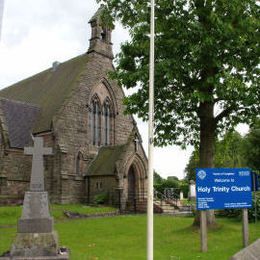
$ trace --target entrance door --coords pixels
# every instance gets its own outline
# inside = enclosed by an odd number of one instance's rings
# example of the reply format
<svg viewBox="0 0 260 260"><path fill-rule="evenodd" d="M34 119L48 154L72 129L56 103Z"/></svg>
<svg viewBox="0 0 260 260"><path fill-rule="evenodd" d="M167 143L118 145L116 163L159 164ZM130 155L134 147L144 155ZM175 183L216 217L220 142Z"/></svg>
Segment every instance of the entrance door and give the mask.
<svg viewBox="0 0 260 260"><path fill-rule="evenodd" d="M136 183L135 172L133 166L131 166L128 173L128 201L130 205L134 205L135 204L136 190Z"/></svg>

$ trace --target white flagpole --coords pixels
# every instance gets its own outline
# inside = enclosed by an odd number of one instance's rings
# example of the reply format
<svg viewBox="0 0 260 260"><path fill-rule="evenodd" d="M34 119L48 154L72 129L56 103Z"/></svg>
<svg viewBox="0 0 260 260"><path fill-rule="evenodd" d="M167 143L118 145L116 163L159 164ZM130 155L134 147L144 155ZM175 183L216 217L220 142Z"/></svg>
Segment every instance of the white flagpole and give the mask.
<svg viewBox="0 0 260 260"><path fill-rule="evenodd" d="M1 34L2 30L3 16L4 4L4 0L0 0L0 42L1 40Z"/></svg>
<svg viewBox="0 0 260 260"><path fill-rule="evenodd" d="M149 81L149 132L148 155L148 187L147 210L147 260L153 260L153 247L154 249L153 240L154 235L153 232L153 195L154 197L153 190L153 178L154 150L154 68L155 46L154 40L155 36L155 0L151 0L151 11L150 46L150 58Z"/></svg>

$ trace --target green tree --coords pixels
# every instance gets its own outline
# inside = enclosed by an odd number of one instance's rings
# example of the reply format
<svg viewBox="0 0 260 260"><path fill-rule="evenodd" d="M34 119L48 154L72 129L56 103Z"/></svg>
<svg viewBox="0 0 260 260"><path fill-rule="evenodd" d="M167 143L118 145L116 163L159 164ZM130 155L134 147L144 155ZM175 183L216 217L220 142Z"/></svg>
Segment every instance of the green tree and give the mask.
<svg viewBox="0 0 260 260"><path fill-rule="evenodd" d="M249 132L244 139L243 152L243 153L246 163L247 166L256 171L260 172L260 119L251 127Z"/></svg>
<svg viewBox="0 0 260 260"><path fill-rule="evenodd" d="M179 193L180 187L180 182L177 180L163 180L161 183L154 185L155 189L162 194L164 194L164 190L168 188L173 188L177 190L177 194Z"/></svg>
<svg viewBox="0 0 260 260"><path fill-rule="evenodd" d="M255 0L172 0L156 0L156 26L155 89L155 128L156 145L178 144L184 146L188 144L199 144L200 162L200 167L214 167L214 146L217 133L233 127L240 122L250 122L260 110L259 101L260 97L259 78L259 8ZM121 52L118 57L116 71L113 76L123 86L129 89L138 86L137 92L126 98L125 102L128 112L136 114L147 121L148 116L148 95L149 33L149 1L139 0L132 1L124 0L96 0L102 2L112 15L114 19L118 19L130 32L131 40L121 45ZM210 214L208 220L209 224L214 224L214 215Z"/></svg>
<svg viewBox="0 0 260 260"><path fill-rule="evenodd" d="M217 141L215 147L214 166L218 168L229 168L244 167L248 167L244 159L244 155L243 148L245 146L243 137L236 131L228 131L223 138ZM186 177L187 180L195 180L195 169L199 167L199 152L197 148L191 155L185 169Z"/></svg>
<svg viewBox="0 0 260 260"><path fill-rule="evenodd" d="M154 173L154 185L162 183L164 180L155 170Z"/></svg>
<svg viewBox="0 0 260 260"><path fill-rule="evenodd" d="M186 175L186 179L189 181L191 180L195 181L196 179L195 171L199 166L199 153L198 149L195 149L192 153L186 166L185 171Z"/></svg>
<svg viewBox="0 0 260 260"><path fill-rule="evenodd" d="M185 198L188 198L189 188L189 183L187 179L184 179L179 181L180 191L182 191Z"/></svg>
<svg viewBox="0 0 260 260"><path fill-rule="evenodd" d="M243 142L243 138L238 132L234 131L230 131L228 132L227 132L222 140L216 142L216 151L214 161L215 167L222 168L220 167L227 168L235 168L242 167L246 166L243 157L242 152Z"/></svg>

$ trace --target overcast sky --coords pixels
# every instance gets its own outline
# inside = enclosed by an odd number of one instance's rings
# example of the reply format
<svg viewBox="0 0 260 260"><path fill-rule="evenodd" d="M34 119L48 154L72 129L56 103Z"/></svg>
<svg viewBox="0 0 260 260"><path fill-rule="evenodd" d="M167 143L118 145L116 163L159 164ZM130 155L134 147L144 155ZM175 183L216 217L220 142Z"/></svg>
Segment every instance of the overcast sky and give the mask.
<svg viewBox="0 0 260 260"><path fill-rule="evenodd" d="M2 36L0 42L0 89L26 78L47 68L55 61L65 61L87 51L89 43L90 33L90 27L88 22L98 8L95 0L5 0L2 31ZM184 173L184 169L192 150L191 148L184 151L177 147L170 146L165 148L155 149L155 168L158 173L164 177L173 175L183 179ZM127 31L117 24L113 33L114 53L118 53L120 49L120 43L129 38ZM145 150L147 150L147 138L148 134L147 125L138 120L138 124L144 143ZM0 26L1 24L1 7L4 0L0 0Z"/></svg>
<svg viewBox="0 0 260 260"><path fill-rule="evenodd" d="M0 0L0 41L1 39L1 34L2 24L3 12L4 4L4 0Z"/></svg>

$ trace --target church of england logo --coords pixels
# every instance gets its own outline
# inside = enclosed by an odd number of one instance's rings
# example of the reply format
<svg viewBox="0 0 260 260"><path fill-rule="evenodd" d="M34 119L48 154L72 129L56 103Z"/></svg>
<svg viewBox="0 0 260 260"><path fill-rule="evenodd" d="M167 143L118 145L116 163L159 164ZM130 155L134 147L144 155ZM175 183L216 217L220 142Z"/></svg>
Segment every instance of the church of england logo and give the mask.
<svg viewBox="0 0 260 260"><path fill-rule="evenodd" d="M207 174L206 173L204 170L200 170L197 175L198 175L198 177L202 180L204 180Z"/></svg>

